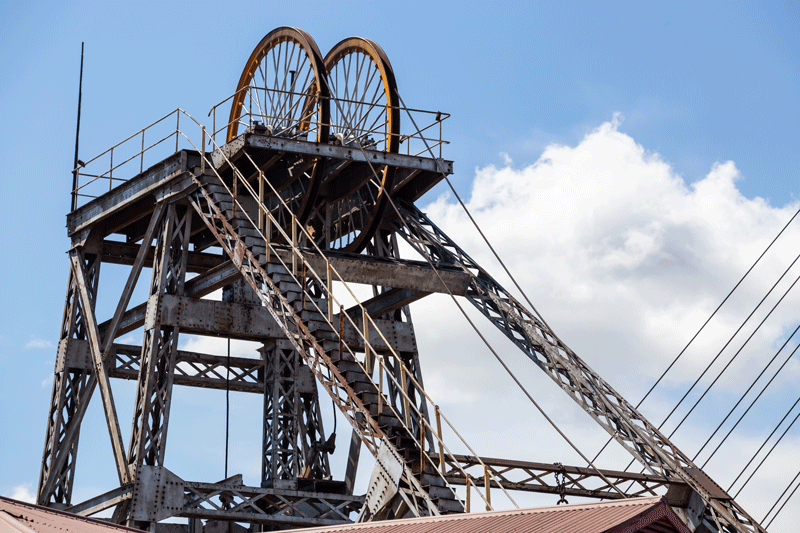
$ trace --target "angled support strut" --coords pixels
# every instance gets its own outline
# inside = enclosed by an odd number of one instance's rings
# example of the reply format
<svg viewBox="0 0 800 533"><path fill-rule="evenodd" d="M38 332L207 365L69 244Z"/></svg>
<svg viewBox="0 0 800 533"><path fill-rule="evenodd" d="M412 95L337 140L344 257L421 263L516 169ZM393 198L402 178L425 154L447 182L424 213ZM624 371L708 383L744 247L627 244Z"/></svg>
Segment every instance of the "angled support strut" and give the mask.
<svg viewBox="0 0 800 533"><path fill-rule="evenodd" d="M544 322L523 306L426 216L413 205L401 209L405 225L399 231L400 235L433 265L445 264L460 267L471 276L466 298L479 310L549 376L614 438L653 474L688 484L706 502L705 519L722 531L749 533L757 532L766 533L765 529L732 499L714 497L698 479L703 472L655 427L557 337Z"/></svg>

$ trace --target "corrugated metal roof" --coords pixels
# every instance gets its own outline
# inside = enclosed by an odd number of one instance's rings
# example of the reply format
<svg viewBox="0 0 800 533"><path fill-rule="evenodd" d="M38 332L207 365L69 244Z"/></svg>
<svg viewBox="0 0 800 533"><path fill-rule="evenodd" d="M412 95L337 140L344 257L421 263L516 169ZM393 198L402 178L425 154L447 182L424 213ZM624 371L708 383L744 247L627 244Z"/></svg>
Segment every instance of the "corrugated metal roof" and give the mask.
<svg viewBox="0 0 800 533"><path fill-rule="evenodd" d="M488 512L407 519L382 522L323 527L290 531L312 533L330 533L347 532L370 533L482 533L593 533L648 533L654 530L649 527L654 525L660 531L680 533L691 533L661 497L650 497L585 504L579 504Z"/></svg>
<svg viewBox="0 0 800 533"><path fill-rule="evenodd" d="M141 533L141 531L106 522L101 520L78 516L70 513L23 502L0 496L0 532L39 533L62 533L66 531L82 533L136 532Z"/></svg>

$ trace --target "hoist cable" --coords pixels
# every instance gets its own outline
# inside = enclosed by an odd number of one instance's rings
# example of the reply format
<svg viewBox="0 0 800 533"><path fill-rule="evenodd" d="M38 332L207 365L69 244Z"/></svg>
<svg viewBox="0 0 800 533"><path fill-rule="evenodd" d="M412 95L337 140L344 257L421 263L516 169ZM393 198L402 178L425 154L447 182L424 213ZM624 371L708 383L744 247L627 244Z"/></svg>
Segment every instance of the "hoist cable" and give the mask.
<svg viewBox="0 0 800 533"><path fill-rule="evenodd" d="M331 399L333 410L333 429L332 434L335 435L337 430L337 408L333 398Z"/></svg>
<svg viewBox="0 0 800 533"><path fill-rule="evenodd" d="M800 401L800 396L793 404L778 424L773 430L748 462L734 481L730 485L726 492L730 492L733 486L740 477L741 477L752 462L757 456L772 436L778 429L794 408ZM762 465L795 422L800 416L800 410L798 413L770 450L755 469L744 483L738 490L734 496L734 498L738 496L747 484L752 478L755 473Z"/></svg>
<svg viewBox="0 0 800 533"><path fill-rule="evenodd" d="M794 494L800 486L800 482L793 490L769 522L764 526L769 528L771 524L780 513L784 507L793 496ZM763 523L786 492L797 479L800 475L800 471L799 471L792 480L767 513L761 523Z"/></svg>
<svg viewBox="0 0 800 533"><path fill-rule="evenodd" d="M226 374L226 422L225 445L225 456L224 479L228 479L229 439L229 426L230 404L230 337L227 340L227 351Z"/></svg>
<svg viewBox="0 0 800 533"><path fill-rule="evenodd" d="M446 173L439 166L439 171L470 220L499 263L514 285L527 302L531 309L548 329L555 339L560 343L562 342L556 335L536 308L521 287L480 228L453 185ZM409 111L407 113L417 131L420 131ZM433 153L423 137L423 141L429 153L433 156ZM402 106L405 108L405 104L398 92L398 98ZM389 199L391 202L391 195Z"/></svg>
<svg viewBox="0 0 800 533"><path fill-rule="evenodd" d="M703 393L697 400L676 427L672 431L668 437L672 437L703 399L706 395L717 382L739 355L765 322L771 315L782 301L800 280L800 275L799 275L792 284L784 293L744 342L732 357L726 364Z"/></svg>
<svg viewBox="0 0 800 533"><path fill-rule="evenodd" d="M693 463L702 451L708 444L756 384L759 380L772 364L780 353L788 344L800 328L800 323L776 352L775 354L739 399L726 416L692 459ZM701 467L705 467L706 465L749 410L760 397L772 381L789 361L800 345L799 343L797 347L793 350L761 391L719 444L711 453Z"/></svg>
<svg viewBox="0 0 800 533"><path fill-rule="evenodd" d="M707 325L755 267L792 222L800 213L800 209L798 209L744 274L702 325L659 377L636 405L637 410L663 379ZM609 444L614 440L611 436L594 457L594 461L596 461Z"/></svg>

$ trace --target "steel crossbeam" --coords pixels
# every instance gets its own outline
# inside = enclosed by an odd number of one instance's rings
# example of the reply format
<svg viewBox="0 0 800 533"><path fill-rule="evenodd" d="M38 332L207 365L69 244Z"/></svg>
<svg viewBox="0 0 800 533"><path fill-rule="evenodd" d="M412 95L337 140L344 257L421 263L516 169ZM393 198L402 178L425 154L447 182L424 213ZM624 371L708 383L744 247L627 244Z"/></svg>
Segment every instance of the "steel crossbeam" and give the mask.
<svg viewBox="0 0 800 533"><path fill-rule="evenodd" d="M653 474L684 483L691 487L707 505L703 517L720 531L765 532L764 528L732 499L716 497L711 494L712 488L698 473L702 471L666 437L557 337L543 322L520 303L471 258L424 214L411 204L401 209L405 225L398 230L401 236L434 265L445 264L458 266L472 276L466 298L549 376L614 438Z"/></svg>
<svg viewBox="0 0 800 533"><path fill-rule="evenodd" d="M557 494L563 489L565 495L572 496L608 499L620 499L624 496L615 490L613 486L621 487L626 483L632 483L632 487L625 492L626 497L644 497L660 495L666 490L668 503L682 507L686 505L686 485L660 476L608 470L599 470L612 485L604 481L593 468L483 457L478 458L465 455L445 455L445 477L451 484L466 485L465 473L471 477L473 483L485 476L484 465L488 467L494 479L490 480L492 487L498 487L496 479L507 489L530 492ZM564 474L564 482L561 488L555 474Z"/></svg>
<svg viewBox="0 0 800 533"><path fill-rule="evenodd" d="M65 506L71 504L71 495L74 476L81 419L86 410L96 384L96 376L87 368L75 371L65 367L57 368L55 373L43 456L38 488L37 503L43 505L52 502L58 505ZM84 317L80 303L79 291L75 272L71 267L61 329L60 342L65 342L71 339L86 339L87 335ZM94 297L97 293L98 280L101 262L100 255L87 253L84 257L88 289Z"/></svg>
<svg viewBox="0 0 800 533"><path fill-rule="evenodd" d="M184 507L176 514L182 517L232 520L252 523L279 524L292 527L333 525L351 522L349 513L359 510L364 500L364 496L359 496L286 490L219 483L204 483L183 481Z"/></svg>

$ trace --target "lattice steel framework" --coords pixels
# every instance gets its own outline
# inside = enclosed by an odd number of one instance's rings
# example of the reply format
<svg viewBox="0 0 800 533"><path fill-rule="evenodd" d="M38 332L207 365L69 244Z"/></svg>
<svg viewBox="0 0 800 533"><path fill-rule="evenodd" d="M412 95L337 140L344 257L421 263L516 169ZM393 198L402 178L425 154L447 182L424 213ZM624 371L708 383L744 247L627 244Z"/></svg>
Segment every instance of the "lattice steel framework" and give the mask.
<svg viewBox="0 0 800 533"><path fill-rule="evenodd" d="M536 317L513 297L412 203L452 170L452 164L429 152L399 154L400 143L442 146L443 142L422 134L447 118L437 112L431 125L400 136L400 106L393 72L382 48L365 38L344 39L323 59L310 35L293 28L280 28L265 36L248 61L234 96L230 121L219 129L226 139L218 146L215 108L211 132L178 109L175 154L145 169L143 147L137 175L124 180L109 173L91 174L90 184L108 177L112 190L73 209L68 218L70 269L37 501L87 515L113 508L113 521L156 531L164 518L185 516L187 533L202 526L200 519L251 523L255 531L466 511L455 486L467 484L491 508L490 490L515 490L603 498L663 494L693 528L745 533L765 530ZM454 454L443 440L442 422L449 423L426 393L408 304L435 291L465 297L649 470L641 474ZM215 483L185 481L167 469L164 461L174 385L263 394L263 433L260 486L245 486L240 474ZM120 486L78 505L71 500L81 422L95 388L99 390ZM346 470L338 479L329 461L335 441L323 431L319 393L328 395L353 428ZM262 347L256 357L227 357L178 349L181 333L260 342ZM95 317L100 266L104 261L132 267L112 316L100 324ZM126 451L110 380L136 380L131 432ZM365 495L353 495L362 446L377 460ZM372 298L345 309L335 291L354 283L372 286ZM140 273L151 268L146 301L130 306ZM407 259L401 256L397 237L404 239L425 261ZM115 343L120 336L142 329L142 346ZM179 126L182 117L201 131L194 141ZM203 298L223 288L222 301ZM177 149L181 137L191 143L193 149Z"/></svg>

